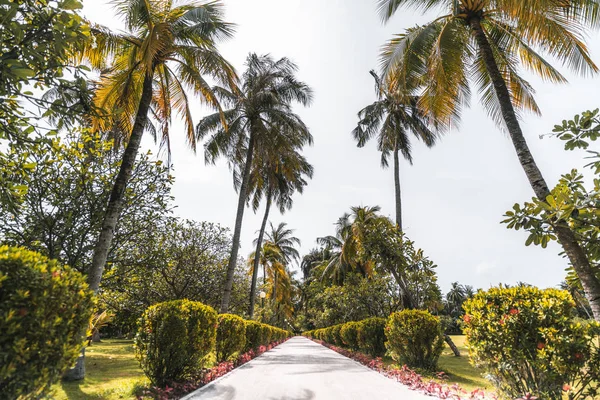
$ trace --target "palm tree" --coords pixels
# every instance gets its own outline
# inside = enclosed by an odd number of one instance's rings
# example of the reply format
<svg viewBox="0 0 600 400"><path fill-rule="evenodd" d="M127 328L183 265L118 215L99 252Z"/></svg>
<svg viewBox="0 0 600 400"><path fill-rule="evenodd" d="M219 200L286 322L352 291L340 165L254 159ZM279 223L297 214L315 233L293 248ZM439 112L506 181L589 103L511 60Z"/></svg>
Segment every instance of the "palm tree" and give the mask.
<svg viewBox="0 0 600 400"><path fill-rule="evenodd" d="M200 2L177 6L171 1L114 0L118 15L124 19L127 31L118 33L101 26L92 26L93 39L80 57L101 73L94 99L96 106L105 111L105 115L93 120L93 126L114 138L118 144L124 143L125 147L120 168L113 187L87 279L91 289L98 290L117 222L123 206L123 198L140 145L143 134L147 130L156 137L160 134L163 145L169 146L169 127L173 109L184 119L188 144L194 149L196 145L187 91L197 95L205 103L219 110L219 104L213 91L205 80L205 74L220 82L233 82L236 78L233 67L221 56L215 46L215 42L232 36L234 26L223 21L223 9L220 1ZM153 120L161 125L157 129Z"/></svg>
<svg viewBox="0 0 600 400"><path fill-rule="evenodd" d="M322 278L329 278L338 284L343 284L347 274L351 272L359 272L363 277L367 277L372 274L374 265L371 261L362 259L360 255L360 243L363 238L369 222L378 217L380 207L376 206L372 207L351 207L352 214L346 213L336 221L336 232L335 236L328 236L317 238L317 243L325 248L325 251L329 253L330 257L325 259L324 263L325 267Z"/></svg>
<svg viewBox="0 0 600 400"><path fill-rule="evenodd" d="M363 147L370 139L377 135L378 149L381 153L381 167L386 168L389 164L388 159L390 154L393 154L395 191L396 223L402 232L401 192L400 179L399 152L412 165L411 143L409 137L409 131L429 147L434 146L437 135L428 126L428 122L426 118L417 107L418 97L414 96L404 96L393 88L386 82L382 82L380 78L374 71L369 71L375 80L376 91L378 96L377 101L361 110L358 115L360 120L357 126L352 133L359 147Z"/></svg>
<svg viewBox="0 0 600 400"><path fill-rule="evenodd" d="M576 73L585 74L596 73L598 69L591 59L583 39L585 25L598 25L600 19L599 4L593 0L562 1L554 0L525 1L497 0L379 0L379 10L384 21L388 21L401 6L411 6L429 10L435 7L445 7L448 12L425 25L412 28L390 40L382 51L382 61L385 78L400 91L409 94L420 94L419 106L429 117L444 124L449 125L459 120L462 107L468 102L470 92L469 77L473 77L481 94L483 106L495 120L506 128L511 138L519 160L536 196L544 202L550 191L529 149L519 123L519 112L526 110L540 114L533 95L533 88L518 73L519 63L547 81L561 83L567 80L535 50L540 50L571 68ZM600 321L600 282L573 233L563 220L555 221L554 230L570 261L580 278L596 319Z"/></svg>
<svg viewBox="0 0 600 400"><path fill-rule="evenodd" d="M220 311L224 314L228 309L238 252L244 209L248 199L250 174L252 169L254 156L263 149L270 148L269 143L274 135L291 132L301 141L308 142L310 137L308 129L299 117L292 110L292 106L295 101L307 107L312 102L312 90L304 83L299 81L294 77L298 67L285 57L276 61L270 56L250 54L247 59L241 87L231 90L218 86L213 89L223 103L231 107L223 113L227 124L226 128L220 123L221 115L217 113L208 116L201 120L196 129L197 138L201 139L211 134L205 146L205 158L208 163L214 163L221 155L227 158L234 173L234 181L239 187L239 194L231 255L228 264L226 280Z"/></svg>
<svg viewBox="0 0 600 400"><path fill-rule="evenodd" d="M251 283L249 314L251 319L254 311L258 265L263 238L273 200L282 214L287 210L291 209L293 202L292 197L295 192L302 193L304 188L308 183L306 178L312 178L313 168L288 140L276 140L277 145L266 151L263 157L259 157L250 175L249 189L252 199L253 209L257 210L263 197L266 197L266 206L258 238L254 242L256 247L254 261L255 265ZM277 138L285 138L289 135L273 135Z"/></svg>
<svg viewBox="0 0 600 400"><path fill-rule="evenodd" d="M465 287L461 285L457 282L452 282L451 287L446 296L446 300L448 305L449 311L453 316L457 316L461 313L461 309L462 305L467 298Z"/></svg>

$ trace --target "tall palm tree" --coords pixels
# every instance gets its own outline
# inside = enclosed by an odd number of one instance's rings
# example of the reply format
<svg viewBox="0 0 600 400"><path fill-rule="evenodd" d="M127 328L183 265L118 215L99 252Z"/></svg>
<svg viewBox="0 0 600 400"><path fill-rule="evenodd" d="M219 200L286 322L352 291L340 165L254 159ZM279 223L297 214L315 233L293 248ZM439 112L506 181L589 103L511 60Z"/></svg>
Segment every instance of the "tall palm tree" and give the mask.
<svg viewBox="0 0 600 400"><path fill-rule="evenodd" d="M454 316L458 316L461 312L462 305L467 298L465 287L461 285L457 282L452 282L450 289L446 295L446 299L450 313Z"/></svg>
<svg viewBox="0 0 600 400"><path fill-rule="evenodd" d="M255 265L251 283L249 314L251 319L254 311L258 265L263 239L273 200L282 214L292 207L293 202L292 198L294 193L302 193L304 186L308 185L307 178L312 178L313 168L299 152L293 144L286 140L288 135L273 135L284 140L274 140L276 145L264 152L265 154L257 159L250 175L249 190L251 194L253 209L257 210L263 197L266 199L266 206L258 237L254 243L256 247L254 261Z"/></svg>
<svg viewBox="0 0 600 400"><path fill-rule="evenodd" d="M208 141L205 145L205 156L207 163L214 163L221 155L227 158L234 173L234 181L239 188L239 194L231 255L228 266L225 286L220 310L223 314L228 310L238 252L244 209L248 200L249 180L255 155L263 149L270 148L269 143L274 135L292 133L300 140L309 141L310 135L308 129L299 116L292 111L293 104L297 102L305 106L311 105L312 91L306 84L296 79L297 66L286 58L275 60L269 55L259 56L251 53L247 59L240 89L230 89L218 86L213 89L219 99L230 108L223 112L226 126L222 126L220 112L210 115L201 120L196 129L197 138L201 139L210 134Z"/></svg>
<svg viewBox="0 0 600 400"><path fill-rule="evenodd" d="M388 158L391 153L393 157L395 193L396 223L402 232L402 218L399 153L412 165L411 142L409 136L409 132L422 141L429 147L435 144L437 134L429 128L427 119L417 107L418 96L405 96L389 85L388 81L382 81L375 71L369 71L375 80L376 91L378 96L377 101L361 110L358 115L360 120L357 126L352 133L359 147L363 147L372 137L377 136L378 149L381 153L381 165L384 169L389 166Z"/></svg>
<svg viewBox="0 0 600 400"><path fill-rule="evenodd" d="M204 79L206 75L220 82L233 82L236 78L233 67L221 56L216 47L218 41L232 36L234 26L223 21L223 9L220 1L198 2L176 6L169 0L160 1L114 0L114 4L118 15L124 19L127 32L113 32L103 26L92 26L92 43L81 53L81 58L101 73L95 96L96 106L105 111L105 115L93 121L94 127L112 136L118 144L125 143L122 162L109 199L101 231L94 253L91 267L87 278L91 289L98 290L117 222L123 206L123 198L144 132L149 131L155 137L160 134L162 143L169 147L169 127L173 110L183 118L188 142L194 150L196 145L187 91L196 95L206 104L219 109L219 104L214 92ZM158 129L152 122L160 123Z"/></svg>
<svg viewBox="0 0 600 400"><path fill-rule="evenodd" d="M538 0L534 1L492 0L379 0L379 10L384 21L388 21L401 6L419 7L426 11L436 7L444 7L448 12L425 25L412 28L390 40L382 51L382 62L385 77L402 92L421 95L419 105L429 117L450 124L459 120L462 107L467 103L470 95L470 76L474 80L481 94L482 104L491 116L508 130L520 162L536 196L542 201L551 193L529 149L519 123L519 112L526 110L539 113L531 85L518 74L519 64L548 81L561 83L567 80L535 50L540 50L571 68L574 72L582 74L596 73L598 68L591 59L583 39L585 25L599 26L600 22L599 2L592 0ZM600 321L600 282L572 231L564 221L555 221L554 230L570 261L581 280L596 319Z"/></svg>

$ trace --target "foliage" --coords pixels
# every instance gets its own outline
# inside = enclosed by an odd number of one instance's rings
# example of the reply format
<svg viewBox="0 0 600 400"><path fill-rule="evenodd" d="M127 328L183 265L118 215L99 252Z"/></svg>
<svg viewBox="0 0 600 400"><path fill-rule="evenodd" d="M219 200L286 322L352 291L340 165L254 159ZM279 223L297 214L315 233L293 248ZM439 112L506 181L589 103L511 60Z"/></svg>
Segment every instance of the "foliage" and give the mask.
<svg viewBox="0 0 600 400"><path fill-rule="evenodd" d="M358 348L362 351L374 357L382 357L386 352L385 342L386 338L385 334L386 318L381 318L373 317L358 322L358 329L357 336Z"/></svg>
<svg viewBox="0 0 600 400"><path fill-rule="evenodd" d="M139 232L135 241L116 253L118 261L114 263L105 276L102 286L102 301L111 310L116 313L116 322L124 334L130 331L131 327L147 307L159 302L185 299L201 302L214 308L219 307L222 288L225 278L226 265L231 246L231 237L227 228L208 222L198 222L173 218L166 218L153 228ZM247 309L249 285L249 280L241 259L235 272L231 307L234 312L241 314Z"/></svg>
<svg viewBox="0 0 600 400"><path fill-rule="evenodd" d="M135 340L136 348L136 355L144 372L153 383L162 386L172 382L180 382L196 375L200 372L206 361L206 357L215 347L217 320L217 314L212 308L201 303L187 300L175 300L170 302L159 303L148 308L141 318L138 333Z"/></svg>
<svg viewBox="0 0 600 400"><path fill-rule="evenodd" d="M9 170L9 174L0 173L0 203L16 208L26 192L31 175L31 168L17 169L14 162L22 162L27 156L26 152L31 148L36 148L47 134L56 133L54 129L72 125L86 117L92 108L84 70L71 62L70 57L89 41L89 27L77 11L82 7L80 0L62 0L58 1L40 0L0 0L0 97L0 170ZM12 154L6 153L5 140L9 140L13 149L18 149Z"/></svg>
<svg viewBox="0 0 600 400"><path fill-rule="evenodd" d="M107 327L112 321L115 315L105 310L104 311L95 313L90 320L88 325L87 332L88 346L91 345L92 341L96 341L96 337L100 342L100 329Z"/></svg>
<svg viewBox="0 0 600 400"><path fill-rule="evenodd" d="M340 335L345 346L346 346L353 350L357 350L359 346L358 340L358 336L359 322L349 322L344 324L340 330ZM325 340L325 337L321 337L322 340Z"/></svg>
<svg viewBox="0 0 600 400"><path fill-rule="evenodd" d="M246 323L241 317L230 314L220 314L218 317L218 321L216 341L216 356L218 362L226 361L234 354L243 350L246 344Z"/></svg>
<svg viewBox="0 0 600 400"><path fill-rule="evenodd" d="M0 219L6 222L0 225L0 240L10 244L30 248L68 265L83 273L87 273L92 259L93 249L100 232L104 212L120 162L119 152L115 152L112 142L104 140L99 135L85 130L68 134L61 139L57 137L31 146L23 159L13 163L11 169L1 172L8 175L13 170L29 169L35 178L29 182L21 181L29 186L20 206L16 209L9 204L0 202ZM167 217L173 207L170 191L174 180L168 169L161 161L151 161L151 153L140 155L135 165L132 178L125 193L123 210L111 249L108 268L132 257L131 251L147 232L155 230L155 226ZM8 154L18 160L19 148L12 145ZM19 183L18 176L12 180Z"/></svg>
<svg viewBox="0 0 600 400"><path fill-rule="evenodd" d="M62 265L55 260L50 260L38 253L21 248L0 246L0 344L0 391L5 398L40 398L61 375L76 359L83 343L82 333L87 328L93 307L92 293L88 289L84 279L77 271Z"/></svg>
<svg viewBox="0 0 600 400"><path fill-rule="evenodd" d="M568 292L552 289L541 290L537 288L521 286L509 288L493 288L485 292L480 292L465 304L465 331L469 345L470 355L475 365L482 367L492 378L494 384L503 395L514 399L527 393L546 399L563 399L563 390L570 388L569 398L585 399L587 395L593 398L599 394L589 383L600 375L600 357L597 346L597 336L600 331L598 324L592 323L586 326L572 322L572 316L575 304Z"/></svg>
<svg viewBox="0 0 600 400"><path fill-rule="evenodd" d="M600 201L600 153L588 150L590 162L586 166L590 168L594 176L591 186L587 188L583 174L576 169L572 169L569 173L563 175L556 186L551 191L545 202L535 198L523 204L515 204L512 210L506 212L503 223L507 224L507 228L518 230L522 229L529 233L525 243L528 246L532 244L539 245L545 248L549 242L556 241L555 226L560 222L566 222L575 233L577 240L594 269L600 280L600 270L596 267L600 262L600 226L598 222L600 211L598 205ZM580 149L587 150L591 142L596 141L600 134L600 124L599 109L592 111L586 111L576 116L571 120L563 120L561 125L555 125L552 135L563 141L566 150L570 151ZM577 275L571 269L568 278L568 283L576 287L580 286Z"/></svg>
<svg viewBox="0 0 600 400"><path fill-rule="evenodd" d="M433 370L437 367L437 363L444 346L444 340L440 322L438 317L433 316L426 311L418 310L406 310L389 315L386 328L386 335L387 339L386 346L394 359L401 364L405 364L412 368L420 368L428 370Z"/></svg>

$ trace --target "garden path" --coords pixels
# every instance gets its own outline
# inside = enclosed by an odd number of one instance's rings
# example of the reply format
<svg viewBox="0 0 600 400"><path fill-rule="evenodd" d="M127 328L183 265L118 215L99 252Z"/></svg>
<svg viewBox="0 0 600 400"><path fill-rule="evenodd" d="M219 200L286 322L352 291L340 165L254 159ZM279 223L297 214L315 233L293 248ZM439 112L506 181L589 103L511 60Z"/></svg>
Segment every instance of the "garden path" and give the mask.
<svg viewBox="0 0 600 400"><path fill-rule="evenodd" d="M328 400L375 400L426 400L432 398L411 390L405 386L304 337L294 337L233 371L187 396L183 400L201 400L205 399L220 400Z"/></svg>

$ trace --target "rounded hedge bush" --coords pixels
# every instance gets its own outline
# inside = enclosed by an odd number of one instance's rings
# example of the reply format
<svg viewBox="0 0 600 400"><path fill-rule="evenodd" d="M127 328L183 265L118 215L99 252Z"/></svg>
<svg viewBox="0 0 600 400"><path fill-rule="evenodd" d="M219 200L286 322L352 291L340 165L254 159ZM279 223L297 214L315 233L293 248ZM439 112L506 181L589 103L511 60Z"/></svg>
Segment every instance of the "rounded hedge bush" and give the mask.
<svg viewBox="0 0 600 400"><path fill-rule="evenodd" d="M206 356L215 348L217 321L217 314L214 309L201 303L187 300L176 300L157 304L150 307L145 311L140 321L140 326L135 340L136 354L143 370L152 383L161 387L174 382L182 382L189 378L195 377L201 370L204 364Z"/></svg>
<svg viewBox="0 0 600 400"><path fill-rule="evenodd" d="M234 353L243 351L246 343L246 325L245 320L238 316L230 314L222 314L218 316L218 321L216 341L216 357L219 362L229 359Z"/></svg>
<svg viewBox="0 0 600 400"><path fill-rule="evenodd" d="M598 374L600 366L600 359L594 347L594 336L598 331L598 324L594 322L585 325L579 324L572 320L575 303L568 292L554 289L541 290L534 287L516 287L512 288L493 288L485 292L480 292L465 303L464 330L467 337L471 359L474 364L486 371L499 391L504 395L511 398L522 397L527 391L541 399L563 399L563 388L581 375L583 370Z"/></svg>
<svg viewBox="0 0 600 400"><path fill-rule="evenodd" d="M420 368L429 370L433 370L437 367L437 363L444 346L444 340L440 320L426 311L418 310L406 310L390 314L385 328L387 340L386 346L395 361L413 368Z"/></svg>
<svg viewBox="0 0 600 400"><path fill-rule="evenodd" d="M88 325L94 304L92 292L88 288L82 275L78 272L45 257L36 252L0 245L0 397L9 399L42 397L67 368L71 367L78 355L83 343L83 333Z"/></svg>
<svg viewBox="0 0 600 400"><path fill-rule="evenodd" d="M386 338L385 333L386 319L384 318L373 317L360 321L358 324L357 340L359 349L364 352L374 357L380 357L384 355L386 351L385 342Z"/></svg>
<svg viewBox="0 0 600 400"><path fill-rule="evenodd" d="M344 345L348 347L353 350L358 350L358 322L349 322L344 324L340 330L340 334Z"/></svg>

